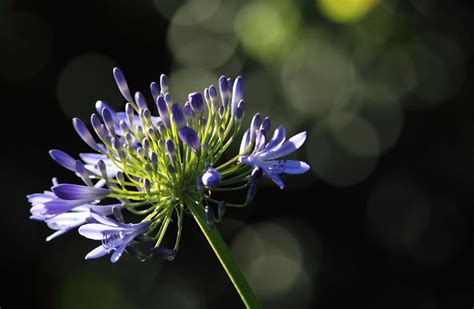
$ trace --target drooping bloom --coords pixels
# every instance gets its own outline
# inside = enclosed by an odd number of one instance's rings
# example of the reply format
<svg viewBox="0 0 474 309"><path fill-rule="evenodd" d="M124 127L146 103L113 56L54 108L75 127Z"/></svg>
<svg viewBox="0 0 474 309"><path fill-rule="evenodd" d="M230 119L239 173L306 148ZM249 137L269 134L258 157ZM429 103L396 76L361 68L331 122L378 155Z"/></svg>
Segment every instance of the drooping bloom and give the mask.
<svg viewBox="0 0 474 309"><path fill-rule="evenodd" d="M265 144L266 133L267 129L264 128L265 120L261 129L255 134L255 146L252 152L239 158L239 162L261 169L265 175L269 177L283 190L284 184L280 178L280 174L299 174L304 173L310 169L309 165L303 161L278 159L292 153L301 147L306 138L306 132L302 132L285 141L285 130L282 125L276 129L273 136L267 144ZM244 136L241 146L241 150L245 152L252 140Z"/></svg>
<svg viewBox="0 0 474 309"><path fill-rule="evenodd" d="M282 188L281 174L300 174L310 169L305 162L280 159L302 146L306 136L304 132L285 141L285 131L281 126L276 129L273 138L266 144L266 133L270 128L270 119L256 114L242 139L240 151L227 161L223 160L231 144L238 139L246 104L243 99L243 78L239 76L234 81L224 76L219 77L218 89L212 85L200 92L194 91L190 93L184 106L174 101L168 91L169 85L167 77L162 74L159 84L154 82L150 86L152 103L147 102L145 95L139 92L131 93L123 73L117 68L113 68L113 76L126 103L123 112L114 111L106 102L98 101L95 106L97 111L90 118L90 127L78 118L73 118L73 126L80 137L92 150L74 157L60 150L51 150L50 155L57 163L77 176L83 184L54 183L51 190L27 196L31 205L31 219L45 222L55 233L48 237L48 241L76 227L84 237L102 241L101 245L87 254L86 259L96 258L112 253L111 261L116 262L126 251L142 259L155 255L171 261L178 251L185 212L198 204L204 219L210 227L221 221L227 207L242 207L248 205L256 194L256 178L263 172ZM247 190L244 203L231 203L212 198L214 191ZM178 226L174 248L166 248L161 245L171 222ZM121 211L129 212L135 216L131 223L125 223ZM159 115L151 115L156 106Z"/></svg>
<svg viewBox="0 0 474 309"><path fill-rule="evenodd" d="M110 261L114 263L119 259L126 248L134 238L147 231L151 224L151 221L146 221L136 224L127 224L121 223L91 211L91 217L97 221L97 223L90 223L83 225L79 228L79 233L87 238L95 240L101 240L102 244L87 254L85 259L92 259L101 257L113 251Z"/></svg>

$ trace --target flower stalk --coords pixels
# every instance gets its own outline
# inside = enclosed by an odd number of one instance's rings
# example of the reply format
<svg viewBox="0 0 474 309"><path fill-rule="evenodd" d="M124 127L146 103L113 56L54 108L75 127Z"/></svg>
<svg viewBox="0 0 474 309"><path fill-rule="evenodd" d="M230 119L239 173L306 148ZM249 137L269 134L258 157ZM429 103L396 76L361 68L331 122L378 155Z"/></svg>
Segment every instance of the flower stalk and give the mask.
<svg viewBox="0 0 474 309"><path fill-rule="evenodd" d="M225 243L216 227L209 227L203 218L205 217L203 209L200 206L190 202L188 206L196 222L200 228L226 272L246 307L254 309L262 308L262 307L258 299L250 285L231 254L229 249Z"/></svg>
<svg viewBox="0 0 474 309"><path fill-rule="evenodd" d="M56 232L48 237L48 241L76 228L82 236L102 243L88 253L85 259L94 259L110 254L110 261L116 263L125 252L142 261L155 257L171 261L176 257L181 240L184 212L191 212L246 306L250 308L261 308L260 303L221 237L215 225L223 219L226 207L239 208L249 206L256 193L256 179L262 174L266 175L283 190L284 186L280 174L300 174L309 170L309 165L301 161L280 159L300 148L307 135L304 131L286 140L285 128L278 126L271 138L266 138L271 124L268 116L262 121L260 114L256 114L241 140L239 152L231 156L230 160L222 162L221 158L238 137L245 111L243 96L243 78L239 76L234 81L222 75L219 80L220 101L216 87L212 85L200 92L192 92L183 106L171 99L167 77L162 74L159 85L153 82L150 86L151 95L159 115L153 115L144 95L138 91L132 96L124 76L120 69L114 67L113 74L119 90L126 101L124 112L116 112L103 101L97 101L96 106L97 113L92 114L90 121L95 137L84 122L77 118L73 118L73 125L80 138L95 152L78 154L80 159L76 159L60 150L51 150L50 155L59 165L76 174L83 184L59 184L54 178L52 190L29 195L31 219L44 222ZM222 200L212 192L247 190L244 203L233 203ZM167 231L172 229L175 222L177 226L174 247L165 247ZM138 217L130 223L125 222L121 211L127 211ZM102 204L109 199L115 200L114 204Z"/></svg>

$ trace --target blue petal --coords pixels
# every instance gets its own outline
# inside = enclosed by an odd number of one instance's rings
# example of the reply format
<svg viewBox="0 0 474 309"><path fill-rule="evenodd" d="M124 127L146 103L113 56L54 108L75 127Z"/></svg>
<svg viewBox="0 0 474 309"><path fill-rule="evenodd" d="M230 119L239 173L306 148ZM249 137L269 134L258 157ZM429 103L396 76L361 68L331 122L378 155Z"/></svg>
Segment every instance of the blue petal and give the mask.
<svg viewBox="0 0 474 309"><path fill-rule="evenodd" d="M106 225L106 226L117 227L124 227L124 225L112 219L100 214L93 211L91 211L91 216L100 223Z"/></svg>
<svg viewBox="0 0 474 309"><path fill-rule="evenodd" d="M115 250L110 259L110 260L112 263L116 263L119 259L123 253L128 244L129 243L126 243L124 244Z"/></svg>
<svg viewBox="0 0 474 309"><path fill-rule="evenodd" d="M184 126L178 130L178 134L182 142L194 150L195 152L199 154L201 149L201 145L197 134L194 130L186 126Z"/></svg>
<svg viewBox="0 0 474 309"><path fill-rule="evenodd" d="M108 254L108 250L107 250L101 245L88 253L85 258L86 260L90 259L94 259L99 258L107 254Z"/></svg>
<svg viewBox="0 0 474 309"><path fill-rule="evenodd" d="M89 223L91 224L86 224L81 226L79 229L79 233L83 236L90 239L97 240L102 240L104 236L105 233L111 233L115 232L126 231L126 229L124 228L116 227L112 227L99 223Z"/></svg>
<svg viewBox="0 0 474 309"><path fill-rule="evenodd" d="M54 149L49 151L50 156L60 165L65 168L74 172L75 172L76 160L64 152L60 150L59 150Z"/></svg>
<svg viewBox="0 0 474 309"><path fill-rule="evenodd" d="M277 184L280 189L284 189L284 185L283 181L279 178L278 173L275 173L267 168L263 167L262 168L263 173L269 177L275 184Z"/></svg>
<svg viewBox="0 0 474 309"><path fill-rule="evenodd" d="M243 86L244 88L243 78L239 75L234 82L233 86L232 95L231 115L234 116L237 110L237 106L243 96Z"/></svg>
<svg viewBox="0 0 474 309"><path fill-rule="evenodd" d="M247 129L244 134L242 139L239 151L240 154L243 154L245 149L247 148L251 141L250 138L250 129Z"/></svg>
<svg viewBox="0 0 474 309"><path fill-rule="evenodd" d="M301 132L279 146L269 150L261 152L258 156L260 160L269 160L278 158L289 154L301 147L304 142L306 138L306 132Z"/></svg>
<svg viewBox="0 0 474 309"><path fill-rule="evenodd" d="M263 165L264 168L266 168L275 174L280 174L284 173L289 174L300 174L304 173L309 170L310 166L306 163L302 161L294 160L276 160L272 161L266 161Z"/></svg>
<svg viewBox="0 0 474 309"><path fill-rule="evenodd" d="M79 185L71 184L60 184L53 187L52 186L52 190L59 198L67 200L99 200L105 197L109 194L110 190L106 189Z"/></svg>
<svg viewBox="0 0 474 309"><path fill-rule="evenodd" d="M266 133L264 129L261 129L257 132L255 144L255 148L254 152L258 152L264 148L265 143Z"/></svg>
<svg viewBox="0 0 474 309"><path fill-rule="evenodd" d="M264 150L265 151L270 150L275 147L278 146L285 141L286 135L286 133L284 127L281 125L275 129L273 136L270 141L266 146Z"/></svg>

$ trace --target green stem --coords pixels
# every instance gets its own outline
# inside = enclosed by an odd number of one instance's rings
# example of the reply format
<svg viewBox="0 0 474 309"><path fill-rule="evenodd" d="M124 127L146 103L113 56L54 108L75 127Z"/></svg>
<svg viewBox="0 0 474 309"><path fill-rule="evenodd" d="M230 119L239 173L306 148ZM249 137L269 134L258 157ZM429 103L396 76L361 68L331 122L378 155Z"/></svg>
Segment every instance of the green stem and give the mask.
<svg viewBox="0 0 474 309"><path fill-rule="evenodd" d="M244 275L240 270L236 262L233 258L228 248L216 227L209 227L204 218L205 218L204 210L198 205L191 202L188 206L194 218L204 234L212 248L222 265L247 308L263 308L246 279Z"/></svg>

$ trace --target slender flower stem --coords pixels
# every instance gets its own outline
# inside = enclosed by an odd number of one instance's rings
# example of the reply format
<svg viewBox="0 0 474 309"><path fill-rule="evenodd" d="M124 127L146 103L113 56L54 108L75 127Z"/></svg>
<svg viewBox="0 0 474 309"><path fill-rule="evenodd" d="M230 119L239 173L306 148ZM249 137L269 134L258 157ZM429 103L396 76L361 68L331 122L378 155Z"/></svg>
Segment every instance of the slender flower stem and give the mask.
<svg viewBox="0 0 474 309"><path fill-rule="evenodd" d="M197 205L191 202L188 206L194 218L204 234L215 253L222 265L247 308L263 308L245 277L243 273L240 270L236 262L233 258L228 248L216 227L209 227L204 218L205 218L204 210Z"/></svg>

